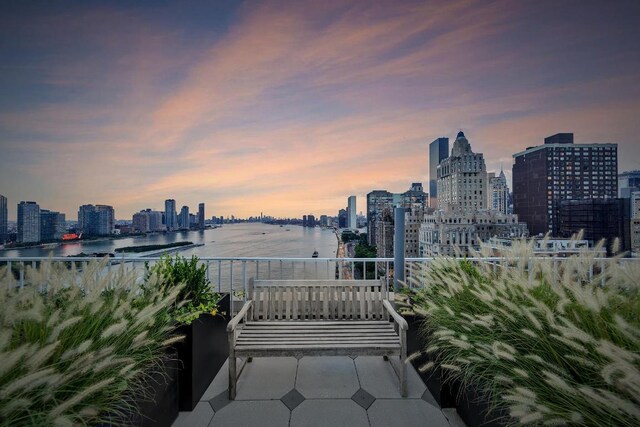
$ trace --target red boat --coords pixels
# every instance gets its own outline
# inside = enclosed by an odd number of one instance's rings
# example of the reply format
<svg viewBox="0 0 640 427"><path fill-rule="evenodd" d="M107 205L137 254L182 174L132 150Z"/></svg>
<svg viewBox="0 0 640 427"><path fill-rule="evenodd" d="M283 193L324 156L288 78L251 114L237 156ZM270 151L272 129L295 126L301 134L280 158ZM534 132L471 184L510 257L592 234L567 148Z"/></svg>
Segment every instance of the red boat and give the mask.
<svg viewBox="0 0 640 427"><path fill-rule="evenodd" d="M67 233L62 236L62 240L65 241L72 241L81 239L82 235L82 233L79 234L79 235L75 233Z"/></svg>

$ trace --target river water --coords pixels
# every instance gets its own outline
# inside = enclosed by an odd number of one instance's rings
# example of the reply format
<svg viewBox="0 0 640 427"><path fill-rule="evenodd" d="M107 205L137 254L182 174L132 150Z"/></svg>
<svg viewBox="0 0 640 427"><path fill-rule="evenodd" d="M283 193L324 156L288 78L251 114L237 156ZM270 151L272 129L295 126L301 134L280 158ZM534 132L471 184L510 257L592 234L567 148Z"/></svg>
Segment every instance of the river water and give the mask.
<svg viewBox="0 0 640 427"><path fill-rule="evenodd" d="M94 241L70 242L55 247L0 250L0 257L37 257L78 255L83 252L87 254L98 253L112 253L117 248L130 246L164 244L182 241L188 241L205 245L181 251L181 255L204 257L298 257L309 258L316 249L320 258L335 258L337 247L337 239L332 229L309 228L290 225L283 226L254 223L228 224L216 229L152 234L138 237Z"/></svg>

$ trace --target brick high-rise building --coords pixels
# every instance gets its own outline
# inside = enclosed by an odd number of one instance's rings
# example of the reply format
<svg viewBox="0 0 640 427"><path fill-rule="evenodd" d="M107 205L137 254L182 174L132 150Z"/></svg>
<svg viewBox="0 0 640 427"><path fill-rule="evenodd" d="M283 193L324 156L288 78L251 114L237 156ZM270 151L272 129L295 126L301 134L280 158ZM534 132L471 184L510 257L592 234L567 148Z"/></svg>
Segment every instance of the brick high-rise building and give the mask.
<svg viewBox="0 0 640 427"><path fill-rule="evenodd" d="M544 139L544 145L528 148L524 151L514 154L515 163L513 167L513 193L514 213L518 214L520 219L527 223L531 235L545 234L549 232L554 236L558 235L559 224L558 220L560 204L564 200L605 199L617 198L618 192L618 169L617 144L573 144L573 133L560 133Z"/></svg>
<svg viewBox="0 0 640 427"><path fill-rule="evenodd" d="M205 203L199 203L198 210L197 224L199 229L204 229L205 227Z"/></svg>
<svg viewBox="0 0 640 427"><path fill-rule="evenodd" d="M115 212L113 207L108 205L89 205L80 205L78 213L78 229L84 233L91 235L109 235L113 233L115 220Z"/></svg>

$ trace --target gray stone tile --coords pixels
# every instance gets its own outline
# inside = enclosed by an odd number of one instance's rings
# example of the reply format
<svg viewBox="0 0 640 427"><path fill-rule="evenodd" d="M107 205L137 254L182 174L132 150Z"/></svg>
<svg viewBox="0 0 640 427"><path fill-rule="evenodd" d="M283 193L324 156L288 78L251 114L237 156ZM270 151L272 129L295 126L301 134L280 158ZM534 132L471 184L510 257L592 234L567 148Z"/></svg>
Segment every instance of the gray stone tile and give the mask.
<svg viewBox="0 0 640 427"><path fill-rule="evenodd" d="M355 361L359 379L362 388L377 398L401 398L399 387L399 380L392 366L390 361L385 361L383 357L371 356L359 356ZM407 365L407 389L409 398L420 398L426 389L426 387L411 364Z"/></svg>
<svg viewBox="0 0 640 427"><path fill-rule="evenodd" d="M211 427L284 427L288 426L291 411L279 400L265 401L239 401L235 400L215 414L209 425Z"/></svg>
<svg viewBox="0 0 640 427"><path fill-rule="evenodd" d="M296 369L298 362L294 357L267 357L265 358L253 358L252 363L247 363L238 380L236 400L280 399L281 397L294 388L296 373Z"/></svg>
<svg viewBox="0 0 640 427"><path fill-rule="evenodd" d="M204 427L208 426L214 414L214 412L210 405L206 402L199 402L191 412L180 412L179 415L172 425L172 427Z"/></svg>
<svg viewBox="0 0 640 427"><path fill-rule="evenodd" d="M225 390L209 400L208 402L212 408L214 412L217 412L230 403L231 403L228 396L228 390Z"/></svg>
<svg viewBox="0 0 640 427"><path fill-rule="evenodd" d="M429 390L427 388L421 397L421 399L429 403L437 408L441 408Z"/></svg>
<svg viewBox="0 0 640 427"><path fill-rule="evenodd" d="M293 389L280 399L290 410L293 410L305 400L305 397L299 392L295 389Z"/></svg>
<svg viewBox="0 0 640 427"><path fill-rule="evenodd" d="M351 400L339 399L320 399L316 400L306 400L292 411L291 418L290 427L337 427L341 426L358 427L368 427L369 424L366 411L361 407Z"/></svg>
<svg viewBox="0 0 640 427"><path fill-rule="evenodd" d="M455 408L445 408L441 410L447 419L451 427L466 427L466 425L457 412Z"/></svg>
<svg viewBox="0 0 640 427"><path fill-rule="evenodd" d="M363 389L361 388L350 398L364 409L367 410L375 400L375 397Z"/></svg>
<svg viewBox="0 0 640 427"><path fill-rule="evenodd" d="M419 426L440 427L449 427L447 420L441 411L421 399L376 399L367 412L368 412L371 427Z"/></svg>
<svg viewBox="0 0 640 427"><path fill-rule="evenodd" d="M228 389L228 359L222 366L216 376L208 387L203 395L200 400L203 401L208 401L220 394L222 392Z"/></svg>
<svg viewBox="0 0 640 427"><path fill-rule="evenodd" d="M348 399L360 388L353 360L347 356L331 357L304 357L299 361L296 385L296 389L308 399L317 398L344 398Z"/></svg>

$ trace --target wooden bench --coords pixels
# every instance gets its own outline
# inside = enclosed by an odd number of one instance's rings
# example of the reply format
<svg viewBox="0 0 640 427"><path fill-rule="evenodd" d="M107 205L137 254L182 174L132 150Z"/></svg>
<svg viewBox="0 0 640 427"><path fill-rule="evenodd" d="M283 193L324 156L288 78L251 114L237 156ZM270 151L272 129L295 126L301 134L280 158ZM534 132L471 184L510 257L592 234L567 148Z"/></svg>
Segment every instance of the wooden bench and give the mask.
<svg viewBox="0 0 640 427"><path fill-rule="evenodd" d="M247 300L238 313L229 323L227 328L229 344L229 399L235 399L237 379L245 365L254 357L281 356L342 356L377 355L389 360L399 378L401 396L406 396L406 337L407 323L394 309L387 298L386 280L287 280L271 281L250 279L247 289ZM237 371L237 359L245 357L245 364Z"/></svg>

